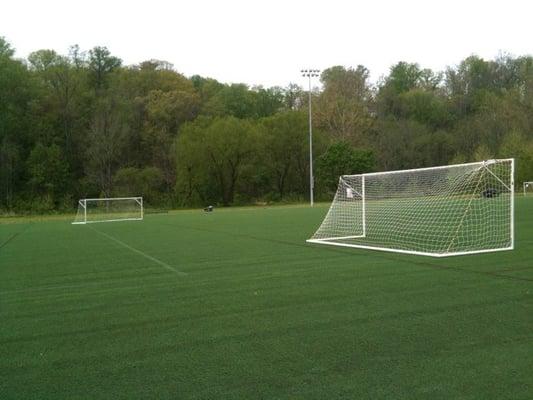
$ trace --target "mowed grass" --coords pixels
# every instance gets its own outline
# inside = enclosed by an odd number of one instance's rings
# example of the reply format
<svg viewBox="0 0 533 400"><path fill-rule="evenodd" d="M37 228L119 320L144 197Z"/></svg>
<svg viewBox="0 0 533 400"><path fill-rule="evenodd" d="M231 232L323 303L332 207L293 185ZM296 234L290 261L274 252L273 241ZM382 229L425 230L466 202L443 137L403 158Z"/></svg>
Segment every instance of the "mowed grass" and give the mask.
<svg viewBox="0 0 533 400"><path fill-rule="evenodd" d="M0 399L123 399L144 398L211 399L533 399L533 199L518 198L516 206L516 251L441 259L305 244L326 213L328 206L220 209L212 213L188 211L146 216L144 221L72 226L68 220L0 224Z"/></svg>

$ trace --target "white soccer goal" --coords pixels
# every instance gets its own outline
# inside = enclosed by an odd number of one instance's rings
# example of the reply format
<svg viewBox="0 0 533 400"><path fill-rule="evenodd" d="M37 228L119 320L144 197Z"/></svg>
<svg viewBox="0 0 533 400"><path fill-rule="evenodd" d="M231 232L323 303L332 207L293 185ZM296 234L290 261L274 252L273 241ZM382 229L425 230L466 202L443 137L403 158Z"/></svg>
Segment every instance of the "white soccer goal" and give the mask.
<svg viewBox="0 0 533 400"><path fill-rule="evenodd" d="M439 257L479 253L514 249L514 158L428 168L341 176L335 197L325 218L316 232L307 242Z"/></svg>
<svg viewBox="0 0 533 400"><path fill-rule="evenodd" d="M524 196L529 196L533 195L533 181L528 181L530 182L524 182L523 185L523 190Z"/></svg>
<svg viewBox="0 0 533 400"><path fill-rule="evenodd" d="M131 220L142 220L144 215L143 202L143 197L125 197L121 198L103 198L83 199L79 200L77 214L73 224L82 224L102 222L124 221Z"/></svg>

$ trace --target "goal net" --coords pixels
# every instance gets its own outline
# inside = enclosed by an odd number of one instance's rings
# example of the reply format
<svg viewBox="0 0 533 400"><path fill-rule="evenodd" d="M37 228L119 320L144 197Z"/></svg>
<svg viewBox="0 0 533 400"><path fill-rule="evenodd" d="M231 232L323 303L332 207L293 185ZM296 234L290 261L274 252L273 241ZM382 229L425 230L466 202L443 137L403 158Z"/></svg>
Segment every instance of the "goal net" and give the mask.
<svg viewBox="0 0 533 400"><path fill-rule="evenodd" d="M513 249L514 243L514 159L505 159L439 167L341 176L336 194L327 214L319 228L308 242L440 257Z"/></svg>
<svg viewBox="0 0 533 400"><path fill-rule="evenodd" d="M529 181L531 182L524 182L523 185L523 190L524 196L533 196L533 181Z"/></svg>
<svg viewBox="0 0 533 400"><path fill-rule="evenodd" d="M144 212L143 207L143 201L142 197L132 197L130 198L111 198L83 199L79 200L77 214L73 224L81 224L101 222L106 222L132 220L142 220Z"/></svg>

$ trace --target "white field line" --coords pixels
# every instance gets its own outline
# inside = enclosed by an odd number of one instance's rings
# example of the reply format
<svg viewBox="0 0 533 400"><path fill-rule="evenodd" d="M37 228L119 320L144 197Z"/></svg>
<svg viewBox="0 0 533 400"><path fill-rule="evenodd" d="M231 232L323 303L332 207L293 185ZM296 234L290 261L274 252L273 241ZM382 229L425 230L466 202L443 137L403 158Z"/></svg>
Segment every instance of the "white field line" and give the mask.
<svg viewBox="0 0 533 400"><path fill-rule="evenodd" d="M184 272L180 271L164 262L129 245L125 243L120 240L113 237L88 225L88 227L98 233L128 249L133 252L142 256L145 258L154 262L168 270L173 272L181 276L187 276L188 274Z"/></svg>

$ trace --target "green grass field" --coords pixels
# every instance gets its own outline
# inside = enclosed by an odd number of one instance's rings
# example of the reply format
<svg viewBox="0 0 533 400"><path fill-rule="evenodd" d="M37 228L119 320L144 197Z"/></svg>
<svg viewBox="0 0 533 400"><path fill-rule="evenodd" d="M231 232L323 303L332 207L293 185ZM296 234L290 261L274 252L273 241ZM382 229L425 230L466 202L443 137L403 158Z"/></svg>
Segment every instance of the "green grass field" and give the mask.
<svg viewBox="0 0 533 400"><path fill-rule="evenodd" d="M144 221L72 226L69 220L25 221L0 225L0 399L122 399L145 398L208 399L533 399L533 199L516 199L516 251L441 259L305 244L325 216L327 206L221 209L211 213L188 211L146 216Z"/></svg>

